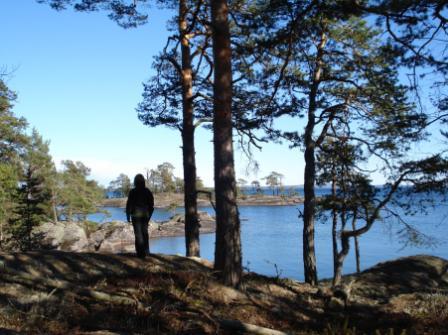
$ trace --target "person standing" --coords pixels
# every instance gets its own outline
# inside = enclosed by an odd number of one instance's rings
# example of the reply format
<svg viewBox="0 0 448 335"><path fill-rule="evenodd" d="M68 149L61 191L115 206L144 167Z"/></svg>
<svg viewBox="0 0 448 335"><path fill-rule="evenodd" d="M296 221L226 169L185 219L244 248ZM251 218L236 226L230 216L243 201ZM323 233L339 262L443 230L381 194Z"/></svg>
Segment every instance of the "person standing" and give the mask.
<svg viewBox="0 0 448 335"><path fill-rule="evenodd" d="M149 255L149 243L148 224L154 210L154 198L152 193L145 185L145 180L143 174L137 174L134 179L134 188L130 190L127 201L126 210L127 221L132 222L135 239L135 247L138 258L145 258L146 255Z"/></svg>

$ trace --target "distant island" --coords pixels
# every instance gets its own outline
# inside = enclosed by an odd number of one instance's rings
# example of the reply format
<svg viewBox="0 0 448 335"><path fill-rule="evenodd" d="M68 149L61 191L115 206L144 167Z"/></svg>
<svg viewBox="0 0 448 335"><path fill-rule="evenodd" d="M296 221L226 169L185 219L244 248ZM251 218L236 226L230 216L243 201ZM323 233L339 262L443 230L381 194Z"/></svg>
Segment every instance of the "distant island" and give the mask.
<svg viewBox="0 0 448 335"><path fill-rule="evenodd" d="M280 206L300 204L303 203L303 197L295 195L289 196L285 195L250 194L252 195L244 195L238 196L237 200L239 206ZM154 193L155 201L155 207L160 208L179 207L183 206L184 198L183 194L179 193ZM124 208L126 205L126 198L110 198L102 200L101 205L105 207L117 207ZM203 207L212 205L207 195L200 194L198 201L198 206Z"/></svg>

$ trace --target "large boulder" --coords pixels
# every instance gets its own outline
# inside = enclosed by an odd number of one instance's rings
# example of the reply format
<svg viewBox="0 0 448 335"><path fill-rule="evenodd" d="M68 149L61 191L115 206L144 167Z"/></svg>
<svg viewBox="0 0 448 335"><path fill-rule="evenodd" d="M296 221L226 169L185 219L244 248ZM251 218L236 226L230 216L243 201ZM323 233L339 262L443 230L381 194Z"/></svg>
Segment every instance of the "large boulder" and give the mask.
<svg viewBox="0 0 448 335"><path fill-rule="evenodd" d="M169 220L165 222L162 222L162 224L175 223L184 223L185 221L185 215L183 214L174 214ZM215 218L211 216L211 215L204 211L198 211L198 217L199 221L213 221L216 219Z"/></svg>
<svg viewBox="0 0 448 335"><path fill-rule="evenodd" d="M400 294L436 292L440 291L448 293L448 260L439 257L427 255L416 255L414 256L404 257L393 260L380 263L364 271L356 277L346 276L345 281L354 281L352 293L362 296L374 297L377 301L388 301L391 297L400 295Z"/></svg>
<svg viewBox="0 0 448 335"><path fill-rule="evenodd" d="M214 221L215 219L215 218L211 216L211 215L204 211L200 211L198 212L199 220L202 221Z"/></svg>
<svg viewBox="0 0 448 335"><path fill-rule="evenodd" d="M115 221L103 224L98 230L90 235L89 242L89 250L94 251L114 253L130 252L134 251L134 237L132 225L125 222Z"/></svg>
<svg viewBox="0 0 448 335"><path fill-rule="evenodd" d="M185 232L185 218L184 214L176 214L167 221L156 223L152 223L150 231L150 238L166 237L179 236L184 236ZM198 216L200 227L200 234L211 233L215 232L216 227L215 224L215 219L206 212L198 212Z"/></svg>
<svg viewBox="0 0 448 335"><path fill-rule="evenodd" d="M88 238L85 230L80 223L61 221L59 222L47 222L34 229L33 233L36 238L43 249L52 249L70 251L75 251L77 252L86 250L88 246Z"/></svg>

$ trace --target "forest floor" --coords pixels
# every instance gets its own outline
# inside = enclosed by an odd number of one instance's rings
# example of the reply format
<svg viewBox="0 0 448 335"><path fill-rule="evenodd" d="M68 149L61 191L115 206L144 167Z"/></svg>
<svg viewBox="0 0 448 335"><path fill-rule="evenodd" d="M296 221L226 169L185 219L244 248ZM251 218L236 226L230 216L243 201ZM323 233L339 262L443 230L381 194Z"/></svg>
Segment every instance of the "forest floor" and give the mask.
<svg viewBox="0 0 448 335"><path fill-rule="evenodd" d="M209 262L200 259L154 254L142 260L130 255L37 251L24 253L0 253L0 334L94 334L98 335L129 334L234 334L245 333L268 334L381 334L448 334L448 260L430 256L413 256L379 264L357 275L344 277L344 294L330 291L328 281L322 281L317 288L290 279L272 278L245 272L241 290L237 290L221 285L217 280Z"/></svg>
<svg viewBox="0 0 448 335"><path fill-rule="evenodd" d="M237 197L238 205L243 206L268 206L291 205L302 203L303 199L298 196L288 196L256 194L254 195L244 195ZM166 208L175 206L179 207L184 205L183 194L179 193L155 193L154 195L156 208ZM102 200L102 206L119 207L125 207L127 198L111 198ZM205 206L210 206L210 199L205 195L201 193L198 197L198 206L202 207Z"/></svg>

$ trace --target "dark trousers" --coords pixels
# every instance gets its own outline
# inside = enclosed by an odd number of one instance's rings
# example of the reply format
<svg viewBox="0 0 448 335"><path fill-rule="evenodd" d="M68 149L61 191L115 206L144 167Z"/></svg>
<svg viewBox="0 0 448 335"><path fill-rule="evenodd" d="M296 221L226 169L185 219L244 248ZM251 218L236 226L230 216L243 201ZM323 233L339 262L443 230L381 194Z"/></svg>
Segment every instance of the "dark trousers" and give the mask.
<svg viewBox="0 0 448 335"><path fill-rule="evenodd" d="M135 241L135 246L136 252L138 257L143 258L147 255L149 255L149 237L148 228L149 218L145 217L132 217L132 222L134 231Z"/></svg>

